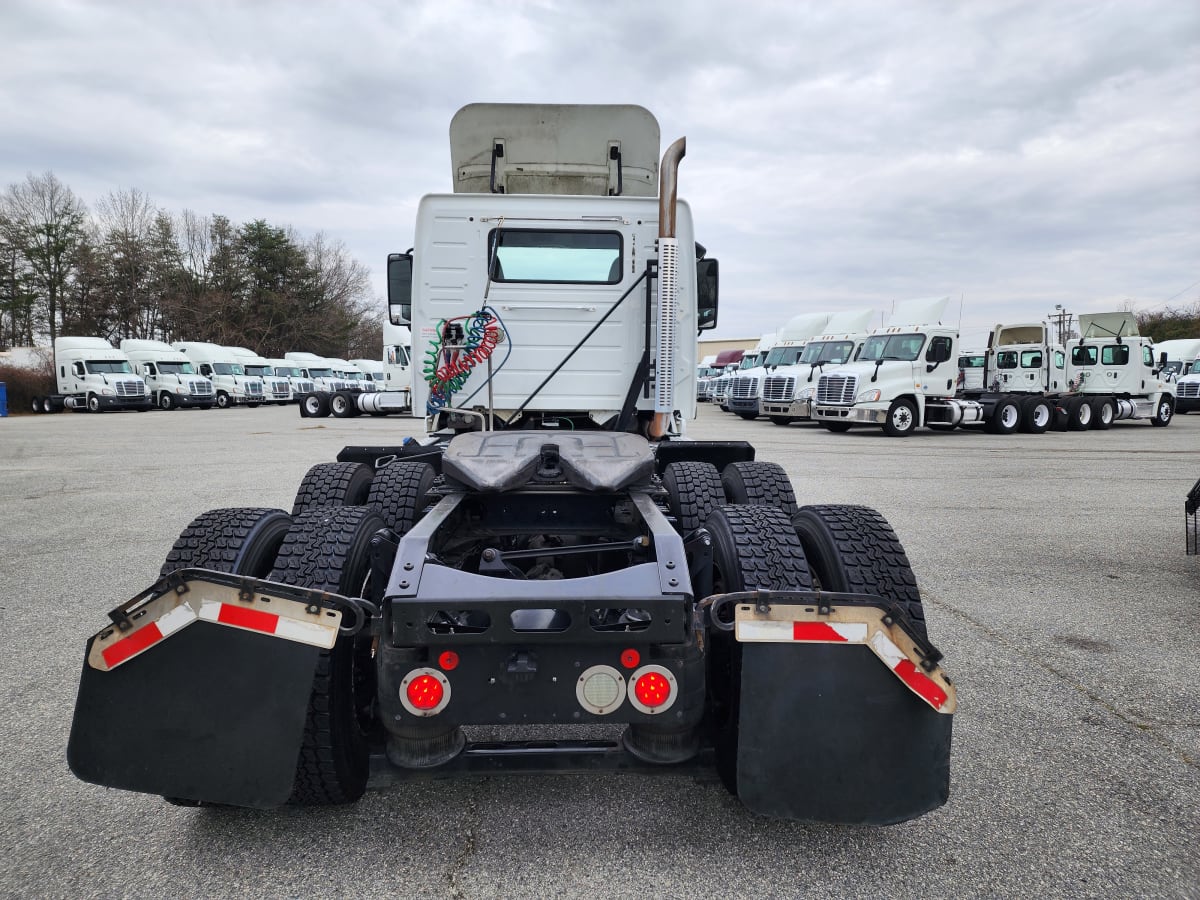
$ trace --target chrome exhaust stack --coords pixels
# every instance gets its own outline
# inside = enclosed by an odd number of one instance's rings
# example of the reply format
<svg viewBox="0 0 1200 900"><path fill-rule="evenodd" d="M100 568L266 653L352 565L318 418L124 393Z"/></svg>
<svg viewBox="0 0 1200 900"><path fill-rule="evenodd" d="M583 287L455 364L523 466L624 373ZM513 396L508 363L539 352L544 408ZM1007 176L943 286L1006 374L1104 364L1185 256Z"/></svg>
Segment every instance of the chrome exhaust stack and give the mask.
<svg viewBox="0 0 1200 900"><path fill-rule="evenodd" d="M677 172L679 164L686 152L686 138L682 137L671 144L664 154L660 168L658 258L658 332L655 377L655 413L650 425L650 438L660 440L667 435L674 410L674 368L677 306L678 300L678 243L676 237L677 187Z"/></svg>

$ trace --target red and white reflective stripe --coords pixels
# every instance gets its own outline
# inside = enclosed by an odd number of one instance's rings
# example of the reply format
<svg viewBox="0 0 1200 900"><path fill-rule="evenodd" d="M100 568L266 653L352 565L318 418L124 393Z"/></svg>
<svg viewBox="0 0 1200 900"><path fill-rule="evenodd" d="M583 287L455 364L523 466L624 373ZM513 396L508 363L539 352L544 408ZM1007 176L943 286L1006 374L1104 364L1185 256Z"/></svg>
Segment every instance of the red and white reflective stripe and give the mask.
<svg viewBox="0 0 1200 900"><path fill-rule="evenodd" d="M338 625L302 621L285 616L256 609L208 600L203 600L200 605L199 618L206 621L271 635L293 641L329 649L337 641Z"/></svg>
<svg viewBox="0 0 1200 900"><path fill-rule="evenodd" d="M196 620L197 616L194 610L186 605L179 605L156 620L145 625L104 649L101 654L107 666L112 668L141 653L164 638Z"/></svg>
<svg viewBox="0 0 1200 900"><path fill-rule="evenodd" d="M948 696L945 690L921 671L883 631L877 631L870 639L869 644L879 658L916 694L935 709L940 710L946 703Z"/></svg>
<svg viewBox="0 0 1200 900"><path fill-rule="evenodd" d="M868 627L867 623L845 623L753 620L737 622L737 639L741 642L794 642L864 643L867 639Z"/></svg>

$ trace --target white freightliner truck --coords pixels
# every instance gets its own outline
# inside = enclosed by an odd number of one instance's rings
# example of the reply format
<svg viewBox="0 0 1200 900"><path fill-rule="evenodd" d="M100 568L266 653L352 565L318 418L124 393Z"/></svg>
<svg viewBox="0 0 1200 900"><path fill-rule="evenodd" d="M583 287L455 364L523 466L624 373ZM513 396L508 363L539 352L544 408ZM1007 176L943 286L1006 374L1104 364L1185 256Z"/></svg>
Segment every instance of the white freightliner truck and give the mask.
<svg viewBox="0 0 1200 900"><path fill-rule="evenodd" d="M384 365L380 359L371 359L355 358L348 361L356 368L371 385L370 390L386 390L387 386L385 378Z"/></svg>
<svg viewBox="0 0 1200 900"><path fill-rule="evenodd" d="M340 374L347 385L348 390L359 393L379 390L373 379L367 377L361 369L351 361L339 358L335 358L331 360L334 365L336 372Z"/></svg>
<svg viewBox="0 0 1200 900"><path fill-rule="evenodd" d="M1180 414L1200 410L1200 358L1192 363L1190 368L1178 376L1176 385L1177 399L1176 411Z"/></svg>
<svg viewBox="0 0 1200 900"><path fill-rule="evenodd" d="M276 375L271 361L252 350L238 346L225 347L242 366L246 376L260 378L263 388L263 403L285 405L293 400L290 378Z"/></svg>
<svg viewBox="0 0 1200 900"><path fill-rule="evenodd" d="M697 392L699 399L716 402L717 386L723 376L727 376L736 370L745 354L742 349L731 349L718 352L710 373L698 387Z"/></svg>
<svg viewBox="0 0 1200 900"><path fill-rule="evenodd" d="M947 800L954 692L930 643L915 579L894 533L878 513L859 506L798 506L785 473L743 442L683 440L684 421L694 412L695 334L717 318L716 264L696 246L688 207L674 198L682 138L658 161L658 123L641 107L478 105L460 111L451 128L454 194L427 195L419 205L414 252L388 258L389 309L396 321L413 323L417 354L430 373L416 381L418 407L438 430L424 440L347 449L304 476L292 511L226 507L204 513L180 536L154 585L115 609L87 645L67 758L77 776L94 784L158 794L183 802L264 807L352 802L371 785L433 777L566 772L712 773L758 814L805 821L883 824L917 817Z"/></svg>
<svg viewBox="0 0 1200 900"><path fill-rule="evenodd" d="M789 348L802 347L810 339L824 330L832 313L828 312L798 314L789 319L774 336L769 346L764 347L755 364L751 367L740 370L733 377L727 391L726 404L728 410L747 420L754 420L761 412L762 395L768 362L775 350L785 345ZM789 356L788 350L774 355L775 360Z"/></svg>
<svg viewBox="0 0 1200 900"><path fill-rule="evenodd" d="M275 377L287 380L292 401L297 403L304 395L315 391L315 384L302 370L296 362L281 358L268 358L272 373Z"/></svg>
<svg viewBox="0 0 1200 900"><path fill-rule="evenodd" d="M121 350L128 357L135 372L145 380L153 404L164 410L195 407L211 409L215 402L215 391L211 380L201 375L192 361L184 354L165 342L146 339L126 339L121 342Z"/></svg>
<svg viewBox="0 0 1200 900"><path fill-rule="evenodd" d="M335 372L335 364L332 359L324 357L305 351L293 351L285 353L285 358L300 367L303 375L314 383L314 391L328 393L349 390L349 383Z"/></svg>
<svg viewBox="0 0 1200 900"><path fill-rule="evenodd" d="M32 398L32 410L38 413L59 412L66 409L100 412L116 409L131 409L142 411L152 408L145 381L135 374L127 356L103 338L64 336L54 340L54 365L57 393Z"/></svg>
<svg viewBox="0 0 1200 900"><path fill-rule="evenodd" d="M1162 354L1166 354L1166 362L1161 368L1165 376L1179 377L1189 372L1200 357L1200 339L1171 339L1155 343L1154 348L1156 358L1161 360Z"/></svg>
<svg viewBox="0 0 1200 900"><path fill-rule="evenodd" d="M407 326L398 326L385 319L383 338L383 358L384 382L382 390L411 390L413 373L411 363L411 352L412 340L411 329Z"/></svg>
<svg viewBox="0 0 1200 900"><path fill-rule="evenodd" d="M1136 336L1136 326L1127 314L1081 315L1084 336L1068 350L1055 342L1050 327L1044 323L999 325L993 330L982 373L986 388L965 391L958 385L957 368L950 376L945 361L956 358L957 329L947 326L896 326L871 332L856 365L831 372L818 383L816 417L831 431L844 431L856 424L880 425L892 436L906 436L922 424L938 430L978 424L999 435L1019 430L1040 434L1052 428L1073 429L1106 428L1119 419L1149 419L1156 427L1168 424L1174 411L1174 387L1159 377L1149 339Z"/></svg>
<svg viewBox="0 0 1200 900"><path fill-rule="evenodd" d="M211 380L216 394L216 406L220 408L239 406L257 407L264 399L263 382L260 378L247 375L242 364L228 348L211 342L174 342L171 346L181 352L196 365L198 372Z"/></svg>
<svg viewBox="0 0 1200 900"><path fill-rule="evenodd" d="M765 357L768 344L773 342L774 334L764 334L760 339L753 350L744 353L735 365L727 366L714 382L713 397L723 411L729 412L729 392L734 379L741 373L758 367L761 361Z"/></svg>
<svg viewBox="0 0 1200 900"><path fill-rule="evenodd" d="M833 313L824 327L825 333L808 340L782 341L769 355L766 363L768 371L763 383L763 412L773 424L785 426L792 422L811 419L812 400L816 385L815 378L827 367L839 366L852 361L866 337L865 329L875 311L868 309Z"/></svg>

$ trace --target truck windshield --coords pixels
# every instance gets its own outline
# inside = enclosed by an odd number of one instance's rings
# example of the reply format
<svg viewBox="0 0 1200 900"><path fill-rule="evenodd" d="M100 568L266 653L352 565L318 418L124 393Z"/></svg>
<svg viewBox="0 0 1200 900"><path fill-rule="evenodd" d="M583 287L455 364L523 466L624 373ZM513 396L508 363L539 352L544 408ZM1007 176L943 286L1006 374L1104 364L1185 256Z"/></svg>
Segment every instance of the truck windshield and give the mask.
<svg viewBox="0 0 1200 900"><path fill-rule="evenodd" d="M744 370L756 367L758 365L759 355L757 354L746 356L744 356L739 365L737 370Z"/></svg>
<svg viewBox="0 0 1200 900"><path fill-rule="evenodd" d="M240 364L222 363L214 363L213 368L216 375L245 375L245 370Z"/></svg>
<svg viewBox="0 0 1200 900"><path fill-rule="evenodd" d="M247 365L245 368L246 374L260 377L272 375L271 367L264 365Z"/></svg>
<svg viewBox="0 0 1200 900"><path fill-rule="evenodd" d="M492 229L489 235L489 251L495 247L495 260L492 264L491 280L497 282L618 284L622 278L620 233L605 231L522 229Z"/></svg>
<svg viewBox="0 0 1200 900"><path fill-rule="evenodd" d="M332 370L328 368L310 368L308 370L310 377L315 378L332 378Z"/></svg>
<svg viewBox="0 0 1200 900"><path fill-rule="evenodd" d="M810 365L823 364L841 364L848 361L853 347L853 341L824 341L822 342L811 342L806 345L804 352L799 361Z"/></svg>
<svg viewBox="0 0 1200 900"><path fill-rule="evenodd" d="M767 355L764 366L787 366L796 364L800 360L805 348L800 346L786 346L773 348Z"/></svg>
<svg viewBox="0 0 1200 900"><path fill-rule="evenodd" d="M1187 372L1187 374L1192 375L1200 375L1200 359L1193 362L1190 368Z"/></svg>
<svg viewBox="0 0 1200 900"><path fill-rule="evenodd" d="M894 334L892 335L878 335L868 338L859 357L860 361L873 362L883 360L913 361L918 358L924 343L924 334Z"/></svg>
<svg viewBox="0 0 1200 900"><path fill-rule="evenodd" d="M299 368L280 367L278 366L274 368L274 374L279 377L283 377L288 378L292 377L297 378L302 377Z"/></svg>
<svg viewBox="0 0 1200 900"><path fill-rule="evenodd" d="M157 366L160 374L191 375L196 374L193 365L189 362L158 361Z"/></svg>
<svg viewBox="0 0 1200 900"><path fill-rule="evenodd" d="M132 374L132 369L130 365L127 361L119 360L90 360L86 362L86 369L89 374Z"/></svg>

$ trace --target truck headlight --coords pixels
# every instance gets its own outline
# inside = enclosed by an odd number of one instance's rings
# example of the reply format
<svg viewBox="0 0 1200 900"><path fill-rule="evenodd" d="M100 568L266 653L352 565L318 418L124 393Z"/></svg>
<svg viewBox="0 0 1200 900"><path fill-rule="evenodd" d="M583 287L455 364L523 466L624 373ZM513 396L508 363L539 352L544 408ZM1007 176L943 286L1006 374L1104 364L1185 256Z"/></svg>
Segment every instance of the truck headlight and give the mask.
<svg viewBox="0 0 1200 900"><path fill-rule="evenodd" d="M190 393L189 389L185 386L181 385L175 389L175 393L182 395L186 395Z"/></svg>
<svg viewBox="0 0 1200 900"><path fill-rule="evenodd" d="M803 400L811 399L814 396L816 388L812 387L806 387L798 394L798 399Z"/></svg>
<svg viewBox="0 0 1200 900"><path fill-rule="evenodd" d="M106 387L101 390L101 394L105 396L112 396L116 393L112 388Z"/></svg>
<svg viewBox="0 0 1200 900"><path fill-rule="evenodd" d="M857 402L875 402L879 400L881 396L881 389L870 389L859 394L856 399Z"/></svg>

